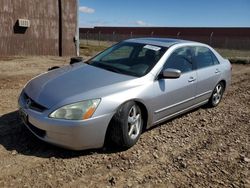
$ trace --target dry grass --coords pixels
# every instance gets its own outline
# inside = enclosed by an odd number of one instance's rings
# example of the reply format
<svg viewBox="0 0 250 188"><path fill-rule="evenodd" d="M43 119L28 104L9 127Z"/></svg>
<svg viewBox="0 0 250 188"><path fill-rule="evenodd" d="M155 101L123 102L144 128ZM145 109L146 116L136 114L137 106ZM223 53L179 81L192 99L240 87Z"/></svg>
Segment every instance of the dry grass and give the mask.
<svg viewBox="0 0 250 188"><path fill-rule="evenodd" d="M85 45L80 45L80 52L81 56L87 57L92 56L93 56L107 48L106 46L101 46Z"/></svg>
<svg viewBox="0 0 250 188"><path fill-rule="evenodd" d="M216 49L223 57L231 59L233 58L244 59L248 59L249 61L250 57L250 50L239 50L223 49Z"/></svg>

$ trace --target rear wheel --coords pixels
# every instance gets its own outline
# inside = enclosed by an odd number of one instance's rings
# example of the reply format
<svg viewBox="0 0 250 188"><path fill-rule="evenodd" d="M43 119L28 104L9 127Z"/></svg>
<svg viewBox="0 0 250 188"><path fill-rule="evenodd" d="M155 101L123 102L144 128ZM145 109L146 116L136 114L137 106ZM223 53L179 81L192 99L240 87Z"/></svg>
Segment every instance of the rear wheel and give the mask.
<svg viewBox="0 0 250 188"><path fill-rule="evenodd" d="M212 95L209 100L208 104L210 105L208 106L214 107L216 106L221 102L222 98L225 88L224 84L221 82L219 83L218 83L213 91Z"/></svg>
<svg viewBox="0 0 250 188"><path fill-rule="evenodd" d="M110 133L111 139L114 143L120 147L125 148L129 148L136 144L140 136L142 129L143 125L143 121L142 112L140 108L135 102L131 101L122 105L114 116L111 122L111 129Z"/></svg>

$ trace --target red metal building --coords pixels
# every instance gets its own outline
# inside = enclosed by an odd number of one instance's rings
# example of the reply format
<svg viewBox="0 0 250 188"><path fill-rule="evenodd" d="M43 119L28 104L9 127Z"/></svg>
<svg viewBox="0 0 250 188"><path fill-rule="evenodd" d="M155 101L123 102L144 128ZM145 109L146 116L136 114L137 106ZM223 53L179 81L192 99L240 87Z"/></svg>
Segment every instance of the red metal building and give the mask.
<svg viewBox="0 0 250 188"><path fill-rule="evenodd" d="M76 47L74 39L77 33L77 0L0 0L0 56L21 55L56 55L64 56L76 54Z"/></svg>

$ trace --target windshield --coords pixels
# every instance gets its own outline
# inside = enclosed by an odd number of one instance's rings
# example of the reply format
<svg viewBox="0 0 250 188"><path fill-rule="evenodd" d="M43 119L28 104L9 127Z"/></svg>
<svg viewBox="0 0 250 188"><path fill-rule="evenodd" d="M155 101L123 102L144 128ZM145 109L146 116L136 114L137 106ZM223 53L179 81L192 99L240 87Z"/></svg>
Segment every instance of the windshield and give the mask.
<svg viewBox="0 0 250 188"><path fill-rule="evenodd" d="M87 62L88 64L114 72L133 76L140 77L145 75L152 69L162 56L166 52L167 48L153 45L136 43L126 42L122 42L115 45L94 57Z"/></svg>

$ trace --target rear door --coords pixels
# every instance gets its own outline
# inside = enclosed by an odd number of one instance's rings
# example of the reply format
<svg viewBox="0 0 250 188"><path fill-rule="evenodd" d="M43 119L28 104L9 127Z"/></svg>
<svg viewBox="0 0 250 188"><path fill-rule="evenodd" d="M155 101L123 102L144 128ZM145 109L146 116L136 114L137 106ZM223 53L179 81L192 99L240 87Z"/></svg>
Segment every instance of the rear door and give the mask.
<svg viewBox="0 0 250 188"><path fill-rule="evenodd" d="M181 47L173 52L168 59L164 65L163 69L171 68L180 70L182 73L180 78L174 79L159 79L155 81L154 86L154 90L156 97L153 105L154 107L154 123L158 123L158 122L168 118L193 105L194 103L197 79L196 71L194 69L194 65L192 60L192 56L193 52L192 47Z"/></svg>
<svg viewBox="0 0 250 188"><path fill-rule="evenodd" d="M197 70L197 84L196 103L201 102L206 100L211 96L212 92L219 80L221 75L221 71L220 69L219 62L216 57L210 49L206 47L200 46L196 46L198 47L194 47L194 56L195 66Z"/></svg>

